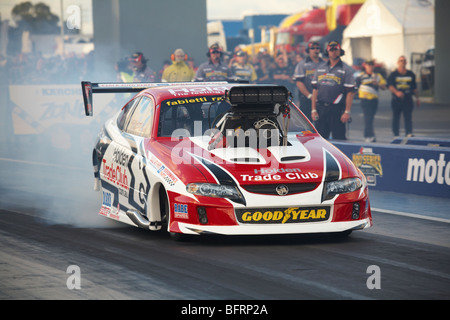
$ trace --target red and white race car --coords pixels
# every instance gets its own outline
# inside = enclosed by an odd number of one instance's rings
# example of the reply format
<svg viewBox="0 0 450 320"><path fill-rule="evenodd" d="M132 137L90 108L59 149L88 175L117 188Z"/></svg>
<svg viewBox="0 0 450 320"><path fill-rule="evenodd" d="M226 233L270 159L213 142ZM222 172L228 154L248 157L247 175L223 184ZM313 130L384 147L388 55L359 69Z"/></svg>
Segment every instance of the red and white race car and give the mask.
<svg viewBox="0 0 450 320"><path fill-rule="evenodd" d="M319 135L313 126L290 100L288 90L283 86L218 83L99 83L81 82L86 114L92 115L92 94L104 92L138 92L117 114L105 123L93 152L93 163L97 190L102 190L103 198L100 214L109 218L150 230L159 230L164 227L176 238L184 234L196 235L205 234L242 235L318 233L336 232L345 234L372 226L372 220L366 178L346 156Z"/></svg>

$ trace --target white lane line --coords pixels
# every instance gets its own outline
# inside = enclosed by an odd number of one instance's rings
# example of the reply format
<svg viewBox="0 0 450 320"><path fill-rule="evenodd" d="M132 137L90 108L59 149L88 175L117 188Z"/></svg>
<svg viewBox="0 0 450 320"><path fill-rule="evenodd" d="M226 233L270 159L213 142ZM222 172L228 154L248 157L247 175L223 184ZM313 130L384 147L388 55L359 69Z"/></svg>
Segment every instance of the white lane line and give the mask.
<svg viewBox="0 0 450 320"><path fill-rule="evenodd" d="M383 213L396 215L409 217L427 220L442 222L446 223L450 223L450 219L441 218L437 217L427 216L416 214L397 211L385 209L373 208L374 207L370 208L375 211L377 211Z"/></svg>

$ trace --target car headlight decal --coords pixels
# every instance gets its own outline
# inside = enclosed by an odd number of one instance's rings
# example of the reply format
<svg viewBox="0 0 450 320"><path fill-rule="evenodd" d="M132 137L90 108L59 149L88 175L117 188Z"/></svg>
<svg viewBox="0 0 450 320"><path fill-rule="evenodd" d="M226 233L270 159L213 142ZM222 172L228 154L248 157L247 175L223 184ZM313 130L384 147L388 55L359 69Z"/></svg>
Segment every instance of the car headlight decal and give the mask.
<svg viewBox="0 0 450 320"><path fill-rule="evenodd" d="M197 195L218 198L227 198L234 201L242 203L243 197L239 190L236 186L224 185L215 184L207 183L189 183L186 187L187 192Z"/></svg>
<svg viewBox="0 0 450 320"><path fill-rule="evenodd" d="M362 182L360 178L354 177L356 178L350 178L339 180L327 182L325 185L326 191L326 195L329 196L333 197L334 195L352 192L357 190L361 188L362 186Z"/></svg>
<svg viewBox="0 0 450 320"><path fill-rule="evenodd" d="M327 150L323 148L324 162L324 182L322 196L322 202L328 200L332 199L336 194L328 194L328 183L330 182L339 181L341 177L341 169L337 161L331 153Z"/></svg>
<svg viewBox="0 0 450 320"><path fill-rule="evenodd" d="M207 183L192 183L187 185L186 190L191 193L198 195L202 195L212 197L222 198L226 198L241 204L246 205L246 201L244 197L240 191L238 186L231 175L219 166L203 158L193 154L190 154L198 161L215 177L219 184Z"/></svg>

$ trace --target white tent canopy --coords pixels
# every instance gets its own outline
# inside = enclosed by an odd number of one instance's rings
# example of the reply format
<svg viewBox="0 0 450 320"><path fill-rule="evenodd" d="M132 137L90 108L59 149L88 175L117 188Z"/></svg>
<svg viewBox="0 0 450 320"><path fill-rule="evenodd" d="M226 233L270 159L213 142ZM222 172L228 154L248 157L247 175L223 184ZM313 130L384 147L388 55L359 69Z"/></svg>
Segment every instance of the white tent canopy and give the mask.
<svg viewBox="0 0 450 320"><path fill-rule="evenodd" d="M398 57L404 54L409 61L412 53L423 53L428 49L434 46L435 41L434 22L434 0L367 0L362 6L344 32L342 47L347 53L342 57L345 62L351 65L354 58L373 59L384 63L389 70L395 68Z"/></svg>

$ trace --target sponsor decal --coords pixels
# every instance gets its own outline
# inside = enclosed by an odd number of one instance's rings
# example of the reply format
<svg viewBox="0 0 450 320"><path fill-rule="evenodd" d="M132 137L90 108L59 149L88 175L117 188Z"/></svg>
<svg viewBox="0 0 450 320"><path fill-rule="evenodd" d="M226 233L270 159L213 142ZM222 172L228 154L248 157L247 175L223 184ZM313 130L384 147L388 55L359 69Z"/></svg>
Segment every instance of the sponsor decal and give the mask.
<svg viewBox="0 0 450 320"><path fill-rule="evenodd" d="M103 191L103 201L102 203L104 206L111 207L112 203L112 196L110 192L107 192Z"/></svg>
<svg viewBox="0 0 450 320"><path fill-rule="evenodd" d="M356 167L360 169L366 177L368 185L371 186L376 186L376 175L383 176L383 172L381 162L381 155L373 153L372 148L367 148L361 147L359 153L352 154L352 160Z"/></svg>
<svg viewBox="0 0 450 320"><path fill-rule="evenodd" d="M438 160L432 159L426 160L422 158L421 159L415 158L409 158L408 163L406 179L408 181L421 182L425 182L429 184L434 183L450 185L450 162L445 162L445 153L440 153Z"/></svg>
<svg viewBox="0 0 450 320"><path fill-rule="evenodd" d="M267 169L254 169L254 173L261 173L256 175L241 174L242 181L275 181L283 179L294 180L308 180L315 179L319 178L318 174L311 172L301 172L301 169L297 168L286 169L282 168L281 169L275 168L271 168Z"/></svg>
<svg viewBox="0 0 450 320"><path fill-rule="evenodd" d="M293 223L316 222L329 220L330 214L330 207L291 207L287 208L279 208L281 209L273 208L263 209L259 208L255 209L235 209L237 219L240 223L257 224L271 224L275 223L278 224Z"/></svg>
<svg viewBox="0 0 450 320"><path fill-rule="evenodd" d="M106 160L107 159L102 159L103 164L102 169L102 174L106 179L127 190L128 190L128 177L127 170L119 165L115 165L112 161L109 165Z"/></svg>
<svg viewBox="0 0 450 320"><path fill-rule="evenodd" d="M100 215L116 220L120 220L119 215L118 216L120 209L120 204L117 205L117 209L116 207L108 207L104 204L103 204L99 212Z"/></svg>
<svg viewBox="0 0 450 320"><path fill-rule="evenodd" d="M174 99L164 101L164 103L168 106L173 106L190 104L197 103L214 102L218 102L223 100L223 96L200 96L198 97L190 97Z"/></svg>
<svg viewBox="0 0 450 320"><path fill-rule="evenodd" d="M176 218L189 219L188 206L189 205L185 204L174 203L174 217Z"/></svg>
<svg viewBox="0 0 450 320"><path fill-rule="evenodd" d="M205 94L210 93L223 94L225 90L228 90L228 87L212 87L206 86L204 87L188 87L176 89L170 89L168 90L172 95L176 97L181 96L189 96L197 94Z"/></svg>
<svg viewBox="0 0 450 320"><path fill-rule="evenodd" d="M329 73L321 75L318 76L318 81L325 85L334 85L334 83L341 84L342 79L339 77L333 74Z"/></svg>
<svg viewBox="0 0 450 320"><path fill-rule="evenodd" d="M105 206L106 205L102 205L102 206L99 212L100 215L107 217L109 216L110 208Z"/></svg>
<svg viewBox="0 0 450 320"><path fill-rule="evenodd" d="M126 166L128 163L129 157L123 149L119 148L115 148L113 154L112 158L113 162L114 162L122 166Z"/></svg>
<svg viewBox="0 0 450 320"><path fill-rule="evenodd" d="M174 186L178 180L179 180L175 174L171 171L158 159L154 156L149 153L148 152L149 163L156 171L170 186Z"/></svg>

